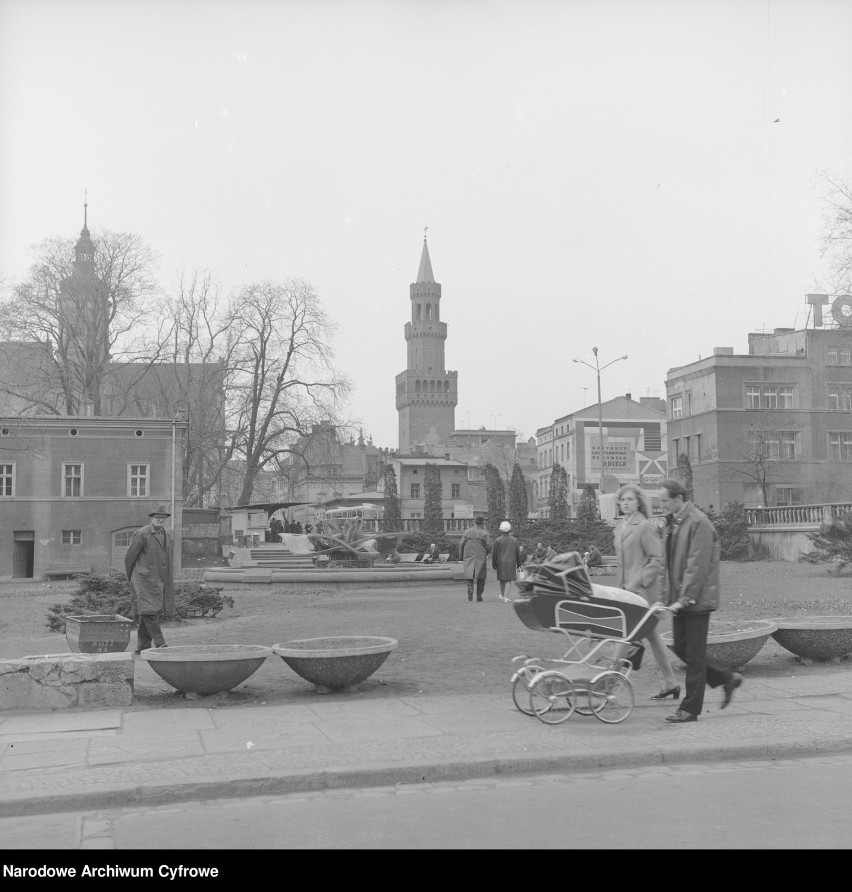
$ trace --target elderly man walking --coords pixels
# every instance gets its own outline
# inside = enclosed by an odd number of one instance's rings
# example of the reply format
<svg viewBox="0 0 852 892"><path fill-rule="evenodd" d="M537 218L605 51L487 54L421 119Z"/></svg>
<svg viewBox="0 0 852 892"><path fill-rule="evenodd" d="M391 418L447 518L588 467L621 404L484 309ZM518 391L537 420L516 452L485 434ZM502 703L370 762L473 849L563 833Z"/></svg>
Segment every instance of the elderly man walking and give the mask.
<svg viewBox="0 0 852 892"><path fill-rule="evenodd" d="M724 688L724 695L721 708L728 707L735 690L742 684L742 676L721 665L707 655L707 642L710 614L719 607L719 574L720 546L718 533L705 515L689 501L687 491L679 481L667 479L661 485L659 498L668 515L663 540L663 558L662 589L664 601L673 612L673 651L686 665L685 696L676 712L666 718L669 723L695 722L702 711L706 685Z"/></svg>
<svg viewBox="0 0 852 892"><path fill-rule="evenodd" d="M164 529L164 522L170 515L164 506L160 506L149 515L151 522L134 533L125 556L125 568L131 589L131 607L139 622L136 653L152 646L167 647L158 619L165 605L174 605L173 554L173 537Z"/></svg>
<svg viewBox="0 0 852 892"><path fill-rule="evenodd" d="M487 571L486 559L491 549L487 534L483 528L484 522L482 516L477 516L474 521L475 525L464 531L460 543L460 557L464 564L464 574L467 586L468 600L473 602L474 580L476 583L476 600L482 603Z"/></svg>

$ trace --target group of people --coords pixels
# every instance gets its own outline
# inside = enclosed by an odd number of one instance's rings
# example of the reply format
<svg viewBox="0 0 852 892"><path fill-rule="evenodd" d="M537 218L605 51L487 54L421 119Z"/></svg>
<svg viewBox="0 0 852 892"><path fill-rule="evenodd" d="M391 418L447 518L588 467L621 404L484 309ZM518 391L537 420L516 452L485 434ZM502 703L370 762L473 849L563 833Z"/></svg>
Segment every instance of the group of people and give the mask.
<svg viewBox="0 0 852 892"><path fill-rule="evenodd" d="M270 540L273 542L281 542L281 533L288 534L308 534L313 533L315 528L318 534L323 534L323 525L322 521L317 521L316 528L308 521L303 525L298 521L291 522L285 519L284 521L274 517L270 521L269 527L270 531Z"/></svg>
<svg viewBox="0 0 852 892"><path fill-rule="evenodd" d="M723 688L722 709L728 706L743 677L708 656L707 647L710 614L719 607L719 577L720 545L717 531L706 515L689 500L686 488L677 480L669 479L662 482L658 497L667 515L662 539L650 519L651 513L646 494L636 485L628 484L620 488L616 498L623 518L615 528L614 540L617 563L617 587L641 596L648 606L666 607L672 616L673 651L686 666L685 691L677 709L666 720L672 723L694 722L702 712L706 685ZM500 600L511 603L508 593L520 567L527 563L542 563L556 556L556 551L540 542L530 555L512 534L509 521L500 524L500 534L491 546L482 517L476 517L475 524L463 533L460 547L469 601L483 602L489 552L500 587ZM681 687L676 680L669 653L657 626L646 638L664 679L661 689L651 700L681 699ZM599 550L590 548L583 556L587 568L603 561Z"/></svg>

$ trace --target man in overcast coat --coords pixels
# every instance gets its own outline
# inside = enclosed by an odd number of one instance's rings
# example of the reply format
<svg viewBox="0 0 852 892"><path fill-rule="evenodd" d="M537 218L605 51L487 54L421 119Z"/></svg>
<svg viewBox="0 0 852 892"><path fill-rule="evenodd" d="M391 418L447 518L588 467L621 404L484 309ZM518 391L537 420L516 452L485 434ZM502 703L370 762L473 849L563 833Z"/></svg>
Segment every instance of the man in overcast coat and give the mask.
<svg viewBox="0 0 852 892"><path fill-rule="evenodd" d="M149 515L151 522L134 533L125 556L125 568L131 589L131 609L138 617L139 622L136 653L151 646L166 647L159 619L165 605L167 615L174 612L173 538L164 527L164 522L170 515L164 506L160 506Z"/></svg>

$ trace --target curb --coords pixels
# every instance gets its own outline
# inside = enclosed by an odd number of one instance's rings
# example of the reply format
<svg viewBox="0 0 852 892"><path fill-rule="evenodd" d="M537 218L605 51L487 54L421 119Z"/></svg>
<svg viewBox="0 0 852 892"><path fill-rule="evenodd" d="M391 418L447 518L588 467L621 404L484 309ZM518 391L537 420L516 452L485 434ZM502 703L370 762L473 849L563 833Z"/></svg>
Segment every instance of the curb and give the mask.
<svg viewBox="0 0 852 892"><path fill-rule="evenodd" d="M160 805L208 799L251 797L355 788L471 780L483 778L647 767L701 762L773 760L852 752L852 735L786 743L757 742L724 747L670 748L646 748L624 753L615 751L578 754L549 754L462 761L337 768L254 777L201 781L183 784L150 784L57 794L23 795L0 802L0 818L51 813Z"/></svg>

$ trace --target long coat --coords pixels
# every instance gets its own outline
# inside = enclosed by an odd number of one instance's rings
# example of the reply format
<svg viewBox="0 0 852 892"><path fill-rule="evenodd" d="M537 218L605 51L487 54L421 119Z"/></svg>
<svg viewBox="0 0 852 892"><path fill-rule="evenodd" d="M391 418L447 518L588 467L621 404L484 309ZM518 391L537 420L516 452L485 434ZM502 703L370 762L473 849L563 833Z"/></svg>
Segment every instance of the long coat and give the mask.
<svg viewBox="0 0 852 892"><path fill-rule="evenodd" d="M521 564L517 539L509 534L504 533L497 537L494 543L492 553L492 566L496 571L498 581L515 581L517 573L517 569Z"/></svg>
<svg viewBox="0 0 852 892"><path fill-rule="evenodd" d="M708 613L718 609L720 601L719 580L720 544L717 531L706 516L688 500L676 517L669 516L664 532L663 547L664 566L661 575L665 603L670 605L679 600L685 604L680 610L684 613Z"/></svg>
<svg viewBox="0 0 852 892"><path fill-rule="evenodd" d="M173 536L163 528L165 544L161 544L155 536L153 524L148 524L134 533L125 557L125 570L131 585L131 604L139 614L155 614L163 610L168 617L174 614L173 547Z"/></svg>
<svg viewBox="0 0 852 892"><path fill-rule="evenodd" d="M487 534L481 526L472 526L463 533L460 543L460 556L464 563L464 579L485 579L487 575L486 557L491 550Z"/></svg>
<svg viewBox="0 0 852 892"><path fill-rule="evenodd" d="M662 562L662 543L654 525L639 513L633 515L636 520L627 517L615 528L614 541L617 560L617 586L643 596L652 604L657 598L658 585Z"/></svg>

